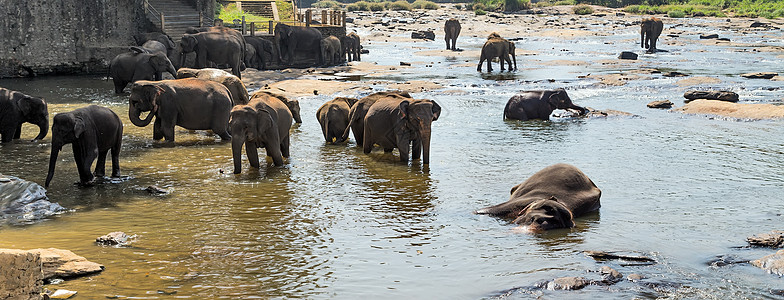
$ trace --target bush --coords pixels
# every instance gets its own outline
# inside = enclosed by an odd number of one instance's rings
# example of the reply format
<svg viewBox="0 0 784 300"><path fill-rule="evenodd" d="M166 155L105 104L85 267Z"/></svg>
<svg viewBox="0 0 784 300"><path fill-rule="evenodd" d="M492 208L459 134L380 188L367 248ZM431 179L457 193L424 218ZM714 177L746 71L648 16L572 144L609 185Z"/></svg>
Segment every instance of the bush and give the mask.
<svg viewBox="0 0 784 300"><path fill-rule="evenodd" d="M530 0L505 0L504 5L504 10L507 11L517 11L531 8L531 5Z"/></svg>
<svg viewBox="0 0 784 300"><path fill-rule="evenodd" d="M487 8L484 4L480 3L474 3L472 7L473 10L476 11L480 10L484 12ZM484 15L486 13L484 13L480 15Z"/></svg>
<svg viewBox="0 0 784 300"><path fill-rule="evenodd" d="M315 8L334 9L339 9L343 6L338 2L333 0L321 0L317 2L311 5L311 6Z"/></svg>
<svg viewBox="0 0 784 300"><path fill-rule="evenodd" d="M400 0L394 2L388 3L388 9L397 11L404 10L409 11L412 9L410 3L404 0Z"/></svg>
<svg viewBox="0 0 784 300"><path fill-rule="evenodd" d="M580 4L573 7L573 12L578 15L588 15L593 13L594 11L592 7L588 5L584 4Z"/></svg>
<svg viewBox="0 0 784 300"><path fill-rule="evenodd" d="M369 6L371 4L365 1L359 1L348 5L346 8L349 11L368 11L370 10Z"/></svg>
<svg viewBox="0 0 784 300"><path fill-rule="evenodd" d="M244 16L247 23L252 22L266 22L271 19L260 16L258 16L243 12L242 10L238 9L234 3L230 3L222 7L218 14L218 17L228 24L233 22L233 20L238 19L242 19Z"/></svg>
<svg viewBox="0 0 784 300"><path fill-rule="evenodd" d="M374 2L373 3L369 3L369 10L372 11L383 11L385 8L384 3Z"/></svg>
<svg viewBox="0 0 784 300"><path fill-rule="evenodd" d="M431 1L425 0L417 0L413 2L412 7L414 9L419 9L434 10L439 8L439 5Z"/></svg>
<svg viewBox="0 0 784 300"><path fill-rule="evenodd" d="M576 1L574 0L559 0L554 3L554 5L558 6L561 5L576 5Z"/></svg>
<svg viewBox="0 0 784 300"><path fill-rule="evenodd" d="M481 9L475 9L475 14L479 16L484 15L488 14L487 13L487 12L480 8Z"/></svg>
<svg viewBox="0 0 784 300"><path fill-rule="evenodd" d="M684 11L678 10L672 10L668 12L668 16L672 18L682 18L686 15Z"/></svg>

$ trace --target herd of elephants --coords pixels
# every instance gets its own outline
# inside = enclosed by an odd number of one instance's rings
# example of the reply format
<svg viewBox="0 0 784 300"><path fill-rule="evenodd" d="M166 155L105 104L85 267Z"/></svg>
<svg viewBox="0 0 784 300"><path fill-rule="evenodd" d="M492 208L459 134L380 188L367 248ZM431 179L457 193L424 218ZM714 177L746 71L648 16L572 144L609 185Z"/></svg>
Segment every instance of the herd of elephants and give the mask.
<svg viewBox="0 0 784 300"><path fill-rule="evenodd" d="M116 93L121 93L130 83L129 120L137 127L148 127L154 117L153 139L174 143L174 125L191 130L211 130L224 141L231 141L235 175L241 173L243 144L251 167L259 168L258 148L264 148L276 167L281 166L290 154L290 129L294 121L301 123L299 103L284 96L261 90L250 95L240 78L243 66L263 69L272 56L285 65L291 64L296 52L315 59L322 65L328 60L333 63L360 59L359 37L353 32L341 39L331 36L324 39L317 29L279 24L275 29L275 43L255 37L243 37L238 31L221 26L191 29L183 36L178 49L167 35L160 33L145 33L134 37L138 45L112 59L109 73L113 79ZM423 164L428 164L430 157L431 123L439 118L441 107L435 101L414 98L405 91L384 91L371 94L360 99L339 97L324 103L316 112L326 143L344 143L352 131L357 145L367 154L377 145L389 153L396 147L403 163L421 158ZM543 169L512 189L510 201L475 211L510 220L533 231L574 227L574 218L599 209L601 192L587 176L571 164L557 164ZM95 178L105 176L106 155L111 151L113 177L120 176L119 157L123 134L123 125L119 117L109 108L92 105L58 114L53 117L50 160L45 186L50 186L59 152L65 144L71 144L82 187L92 185ZM4 144L20 138L22 123L36 124L41 129L35 140L43 139L47 135L49 124L47 104L43 99L0 87L0 134ZM585 115L587 109L574 105L564 89L524 91L510 98L504 110L504 118L517 120L548 119L554 109L574 110ZM477 71L487 60L487 70L492 72L491 61L497 57L503 70L504 60L512 71L515 45L493 32L483 46ZM657 39L662 30L662 20L648 17L641 24L641 46L655 53ZM446 49L454 50L460 27L458 20L450 19L445 24ZM195 68L185 68L185 55L190 52L196 52ZM176 79L162 80L162 72L169 72ZM231 68L231 73L215 68L209 66ZM97 158L94 172L89 171Z"/></svg>

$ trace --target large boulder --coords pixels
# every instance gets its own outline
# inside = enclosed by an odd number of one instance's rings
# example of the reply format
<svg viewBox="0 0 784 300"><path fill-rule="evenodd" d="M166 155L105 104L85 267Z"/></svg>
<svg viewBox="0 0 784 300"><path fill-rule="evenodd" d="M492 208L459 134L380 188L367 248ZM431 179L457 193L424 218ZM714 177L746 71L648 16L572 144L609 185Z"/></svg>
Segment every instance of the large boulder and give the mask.
<svg viewBox="0 0 784 300"><path fill-rule="evenodd" d="M43 268L44 279L59 278L65 278L81 276L103 271L104 266L87 260L83 257L79 256L68 250L64 250L52 248L46 249L35 249L27 251L39 255L41 259Z"/></svg>
<svg viewBox="0 0 784 300"><path fill-rule="evenodd" d="M65 211L65 208L56 203L49 202L46 194L46 190L38 184L15 177L4 175L0 175L0 226L7 224L19 225L31 223Z"/></svg>
<svg viewBox="0 0 784 300"><path fill-rule="evenodd" d="M636 53L627 51L623 51L618 57L619 59L636 60L637 60L638 56Z"/></svg>
<svg viewBox="0 0 784 300"><path fill-rule="evenodd" d="M762 269L767 271L768 273L775 274L780 276L784 276L784 250L780 250L775 253L764 257L760 259L752 261L751 264Z"/></svg>
<svg viewBox="0 0 784 300"><path fill-rule="evenodd" d="M715 115L739 119L753 120L774 119L784 118L784 106L765 104L733 103L723 101L705 100L693 100L682 107L673 110L676 111L691 114Z"/></svg>
<svg viewBox="0 0 784 300"><path fill-rule="evenodd" d="M779 73L771 72L757 72L755 73L749 73L741 74L740 76L745 78L754 79L771 79L779 75L777 74Z"/></svg>
<svg viewBox="0 0 784 300"><path fill-rule="evenodd" d="M673 103L671 101L667 100L660 100L658 101L653 101L647 104L648 109L649 108L652 108L669 109L673 107Z"/></svg>
<svg viewBox="0 0 784 300"><path fill-rule="evenodd" d="M687 99L686 103L697 99L718 100L732 102L739 102L739 94L729 91L707 91L689 90L684 93L684 98Z"/></svg>
<svg viewBox="0 0 784 300"><path fill-rule="evenodd" d="M413 39L418 39L435 40L435 34L432 30L428 30L426 31L418 31L412 32L411 37Z"/></svg>
<svg viewBox="0 0 784 300"><path fill-rule="evenodd" d="M41 299L41 295L43 284L43 279L42 264L40 255L23 250L5 249L0 249L0 299Z"/></svg>

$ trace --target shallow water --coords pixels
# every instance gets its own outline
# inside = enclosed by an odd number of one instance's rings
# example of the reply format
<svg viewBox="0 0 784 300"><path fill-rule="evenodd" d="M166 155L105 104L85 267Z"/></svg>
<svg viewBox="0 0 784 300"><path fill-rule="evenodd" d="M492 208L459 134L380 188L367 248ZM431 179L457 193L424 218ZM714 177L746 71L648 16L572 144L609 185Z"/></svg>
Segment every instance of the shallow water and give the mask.
<svg viewBox="0 0 784 300"><path fill-rule="evenodd" d="M365 156L354 144L326 146L314 115L320 104L338 95L299 97L304 123L292 129L292 155L285 167L262 166L261 170L248 170L247 160L241 175L232 175L231 145L206 132L177 129L175 147L152 141L151 127L137 128L127 120L127 96L114 96L111 82L97 77L58 77L29 80L0 80L0 86L47 98L51 114L94 103L114 108L126 125L120 167L129 180L82 189L72 185L78 179L69 145L62 153L48 197L73 211L32 226L0 227L0 248L63 247L107 267L101 274L48 287L79 290L78 298L311 298L496 298L690 298L774 298L770 290L780 288L780 278L746 264L712 268L708 262L720 254L751 260L774 252L768 249L743 248L747 236L780 228L784 179L783 121L746 121L687 115L645 108L649 101L669 99L679 106L685 89L674 84L682 78L665 78L659 74L619 87L600 86L580 75L655 67L720 78L722 83L698 86L704 88L730 88L747 101L781 103L780 82L740 79L740 72L782 70L777 53L736 52L729 47L701 45L694 34L687 46L659 46L671 52L644 56L634 65L604 66L596 61L614 59L621 50L639 51L637 27L632 26L610 37L588 37L569 40L531 36L516 43L519 50L540 51L538 55L518 56L518 73L477 74L473 59L412 55L411 47L440 50L444 42L372 43L363 59L393 66L402 61L425 62L385 80L433 80L447 88L412 95L436 100L444 109L441 118L433 124L431 165L397 163L397 155L377 151ZM566 161L582 169L603 191L601 212L577 220L577 227L535 235L521 234L504 221L471 213L476 209L508 200L509 189L547 165ZM521 90L564 87L577 104L594 108L622 110L642 116L519 122L502 120L503 107L510 96ZM40 183L45 180L51 136L39 143L23 142L0 146L0 171ZM609 287L593 286L570 292L528 290L537 281L572 275L598 279L597 270L605 264L625 274L645 274L645 284L624 282ZM586 250L617 251L654 257L658 264L642 266L616 261L598 262L581 254ZM129 248L99 247L93 239L114 230L139 235ZM457 45L469 52L481 47L482 38L460 37ZM171 190L168 196L153 196L140 189L153 184ZM580 66L548 66L550 59L590 62ZM762 37L721 32L734 40L760 41ZM31 139L37 130L26 124L22 138Z"/></svg>

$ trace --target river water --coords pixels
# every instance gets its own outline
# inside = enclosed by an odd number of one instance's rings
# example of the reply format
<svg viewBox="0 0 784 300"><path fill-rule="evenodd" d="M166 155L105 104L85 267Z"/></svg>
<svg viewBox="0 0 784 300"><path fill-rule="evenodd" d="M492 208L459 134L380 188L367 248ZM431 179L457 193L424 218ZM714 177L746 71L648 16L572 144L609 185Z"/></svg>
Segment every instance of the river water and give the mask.
<svg viewBox="0 0 784 300"><path fill-rule="evenodd" d="M467 299L500 297L521 298L642 298L707 299L774 298L770 291L781 288L781 279L747 264L718 267L709 265L718 255L740 260L757 259L774 251L743 247L747 236L782 228L784 173L783 121L749 121L689 115L645 108L648 101L670 99L680 107L684 88L675 84L679 79L653 74L622 86L604 86L578 76L652 67L720 78L722 83L702 84L699 88L724 88L739 93L743 102L781 103L781 83L739 78L741 72L783 70L778 53L739 51L746 48L700 45L697 35L682 35L683 46L659 46L671 52L643 56L635 65L604 66L600 60L614 60L621 50L639 51L637 27L630 26L611 36L568 39L528 37L517 42L518 49L539 54L518 57L518 73L477 74L473 58L422 56L411 50L441 50L443 41L429 43L373 42L363 60L396 66L400 60L433 63L434 67L418 64L395 75L373 79L394 81L427 80L443 84L446 88L412 95L436 100L444 112L433 125L431 165L397 163L397 152L364 154L354 143L326 146L314 114L319 105L337 95L299 96L304 123L292 128L292 155L285 167L264 166L250 171L245 160L243 174L232 175L231 145L206 132L177 129L173 148L152 141L152 129L135 127L127 119L127 95L114 96L111 82L99 77L53 77L0 80L0 86L43 97L50 103L50 115L90 104L106 105L116 111L126 125L120 165L128 180L81 189L72 184L78 179L69 145L62 153L48 196L71 211L35 225L0 227L0 248L65 248L107 267L103 273L50 286L78 291L78 299L106 298L282 298ZM509 189L544 167L561 162L573 164L587 174L603 192L600 212L577 220L577 227L534 235L519 233L505 221L471 213L476 209L508 200ZM502 120L503 107L510 96L521 90L564 87L577 105L630 112L640 116L518 122ZM22 142L0 146L0 172L41 183L45 181L51 136L39 143ZM578 291L550 291L528 288L537 282L567 275L598 279L601 266L611 266L626 276L635 272L647 278L637 283L625 281L612 286L590 286ZM655 265L642 265L621 261L595 261L581 253L590 249L653 257ZM93 239L114 230L138 235L137 241L127 248L100 247ZM735 41L784 45L761 34L721 33ZM481 47L482 38L464 36L457 43L469 52ZM140 189L153 184L172 191L168 196L153 196ZM547 64L555 59L588 62L581 65ZM37 130L26 124L22 139L31 139ZM699 30L701 23L697 22L680 28Z"/></svg>

